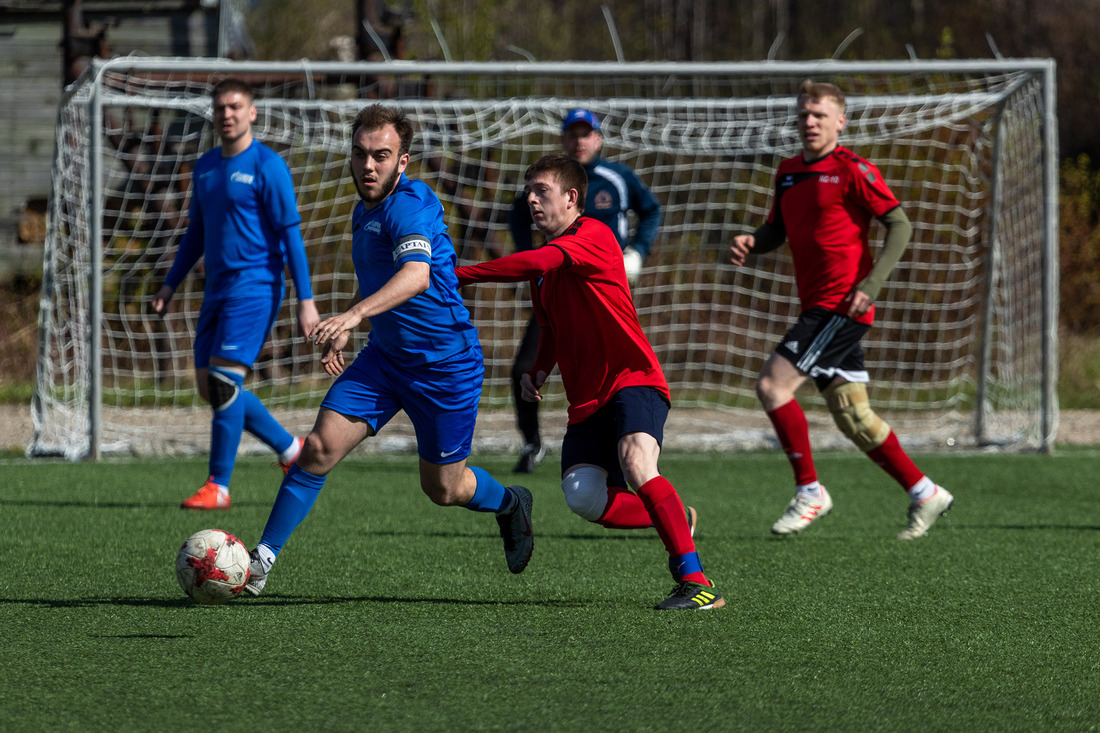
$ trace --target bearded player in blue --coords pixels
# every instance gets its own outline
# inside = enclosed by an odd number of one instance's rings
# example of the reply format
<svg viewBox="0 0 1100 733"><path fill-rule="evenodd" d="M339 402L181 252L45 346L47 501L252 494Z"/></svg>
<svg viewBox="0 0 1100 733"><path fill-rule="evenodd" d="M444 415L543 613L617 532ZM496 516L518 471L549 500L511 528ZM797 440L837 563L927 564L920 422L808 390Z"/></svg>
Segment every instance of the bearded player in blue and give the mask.
<svg viewBox="0 0 1100 733"><path fill-rule="evenodd" d="M284 293L284 261L288 264L299 302L297 327L305 337L320 321L313 298L290 169L278 154L253 137L251 126L257 116L251 87L238 79L225 79L216 85L212 94L214 128L222 144L200 158L194 169L188 227L165 282L152 299L153 311L163 315L174 292L202 256L205 268L205 288L193 345L198 393L213 407L208 480L197 492L182 503L184 509L229 509L229 484L243 430L249 431L276 452L285 470L301 451L301 441L286 431L253 394L244 389L244 381L266 340L280 308Z"/></svg>
<svg viewBox="0 0 1100 733"><path fill-rule="evenodd" d="M309 335L315 344L323 345L322 362L327 372L338 376L324 399L299 459L286 474L258 545L251 553L251 577L245 590L259 596L274 561L292 533L310 511L331 470L360 442L377 433L402 409L415 427L421 488L435 504L495 513L510 572L521 573L532 553L531 492L521 486L505 487L483 469L467 467L484 373L483 357L477 334L457 290L456 255L444 221L443 204L425 183L405 177L413 137L412 124L400 110L377 104L364 108L353 123L350 171L361 200L353 211L352 253L361 299L346 312L321 322ZM346 370L342 351L352 330L369 318L371 328L369 341Z"/></svg>

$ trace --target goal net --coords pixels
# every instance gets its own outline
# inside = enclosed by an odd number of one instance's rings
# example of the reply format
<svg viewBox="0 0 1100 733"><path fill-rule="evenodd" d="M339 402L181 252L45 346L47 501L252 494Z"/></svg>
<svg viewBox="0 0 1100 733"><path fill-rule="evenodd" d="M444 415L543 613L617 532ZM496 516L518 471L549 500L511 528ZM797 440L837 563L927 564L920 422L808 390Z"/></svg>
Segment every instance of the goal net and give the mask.
<svg viewBox="0 0 1100 733"><path fill-rule="evenodd" d="M202 452L208 447L210 413L193 386L192 339L204 288L201 264L181 286L166 317L151 315L148 302L163 280L185 228L192 166L217 141L210 127L211 84L230 75L254 84L259 115L253 133L287 159L294 177L317 305L324 317L344 310L357 289L350 255L350 213L357 197L346 175L350 119L372 99L402 105L417 126L409 175L425 180L441 197L461 264L512 252L507 220L527 164L560 148L560 120L569 107L588 106L602 119L605 157L631 165L664 206L660 234L633 294L641 320L666 372L675 401L666 446L699 449L753 449L775 444L754 394L755 376L799 311L786 247L736 269L726 261L730 239L761 224L769 209L778 161L799 151L794 96L804 78L837 83L848 95L848 119L841 143L877 164L914 224L913 242L879 297L877 323L864 340L874 404L909 446L1051 448L1056 430L1056 199L1053 64L1047 61L634 64L273 63L128 58L98 63L67 91L59 110L42 293L32 455L96 457L103 453ZM520 445L511 410L510 367L530 311L525 287L481 285L464 293L482 338L487 370L475 450L512 450ZM247 384L295 434L307 433L330 381L312 349L296 335L295 300L288 284L288 299ZM552 377L542 412L552 446L564 424L564 392ZM370 450L411 448L412 432L400 419L368 443ZM831 425L819 397L808 391L803 399L812 423ZM814 431L817 446L845 445L837 430ZM877 249L884 230L875 222L870 238Z"/></svg>

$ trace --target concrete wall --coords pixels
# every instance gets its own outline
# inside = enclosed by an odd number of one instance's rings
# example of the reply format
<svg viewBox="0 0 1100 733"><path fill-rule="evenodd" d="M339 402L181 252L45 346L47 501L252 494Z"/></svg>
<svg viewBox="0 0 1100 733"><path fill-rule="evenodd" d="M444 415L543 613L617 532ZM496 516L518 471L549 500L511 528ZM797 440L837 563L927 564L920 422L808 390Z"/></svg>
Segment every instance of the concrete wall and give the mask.
<svg viewBox="0 0 1100 733"><path fill-rule="evenodd" d="M38 18L8 22L0 14L0 276L40 270L45 206L49 191L57 107L62 94L63 79L61 46L63 27L60 15L54 20ZM170 16L154 15L114 19L107 26L107 39L113 55L143 54L160 56L179 55L188 47L193 55L207 55L211 34L208 24L211 15L197 12L178 19L174 27ZM216 45L217 32L213 28L213 39Z"/></svg>

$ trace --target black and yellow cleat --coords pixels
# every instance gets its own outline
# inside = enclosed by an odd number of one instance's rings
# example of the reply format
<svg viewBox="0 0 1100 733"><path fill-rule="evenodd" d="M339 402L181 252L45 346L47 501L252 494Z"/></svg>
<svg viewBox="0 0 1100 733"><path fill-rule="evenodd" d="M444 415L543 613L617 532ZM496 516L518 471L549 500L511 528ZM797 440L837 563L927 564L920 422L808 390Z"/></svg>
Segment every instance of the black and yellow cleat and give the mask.
<svg viewBox="0 0 1100 733"><path fill-rule="evenodd" d="M658 610L703 610L723 607L725 603L723 596L713 587L693 582L683 581L674 587L669 597L654 607Z"/></svg>

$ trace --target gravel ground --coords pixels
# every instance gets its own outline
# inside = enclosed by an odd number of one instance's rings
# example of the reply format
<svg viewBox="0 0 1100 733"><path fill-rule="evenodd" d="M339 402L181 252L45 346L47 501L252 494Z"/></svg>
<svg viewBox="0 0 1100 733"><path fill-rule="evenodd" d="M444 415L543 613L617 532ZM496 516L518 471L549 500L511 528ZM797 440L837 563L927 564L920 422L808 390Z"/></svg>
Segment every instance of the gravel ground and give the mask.
<svg viewBox="0 0 1100 733"><path fill-rule="evenodd" d="M1100 410L1062 410L1059 416L1059 429L1058 442L1067 445L1100 445ZM22 450L29 442L33 434L33 427L29 405L15 405L5 404L0 406L0 450ZM672 423L668 426L670 436L685 430L685 426ZM680 449L688 446L678 443L670 443L667 447L673 449ZM511 417L503 414L501 418L510 423ZM547 425L548 430L564 426ZM503 430L508 434L506 425Z"/></svg>

